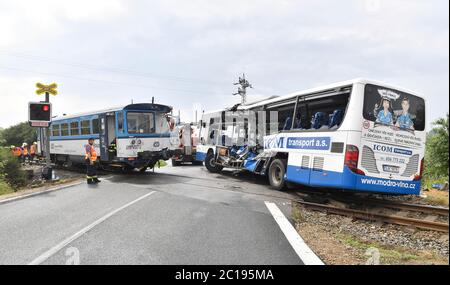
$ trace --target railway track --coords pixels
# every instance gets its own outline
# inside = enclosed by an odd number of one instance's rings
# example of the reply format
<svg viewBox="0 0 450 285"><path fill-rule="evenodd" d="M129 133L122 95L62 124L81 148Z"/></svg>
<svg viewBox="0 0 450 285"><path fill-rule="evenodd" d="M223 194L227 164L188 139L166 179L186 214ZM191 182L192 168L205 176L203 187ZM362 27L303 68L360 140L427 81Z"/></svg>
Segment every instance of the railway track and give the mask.
<svg viewBox="0 0 450 285"><path fill-rule="evenodd" d="M426 230L430 230L449 233L449 229L448 218L450 209L446 208L436 207L427 205L411 204L371 198L367 199L345 197L347 199L339 198L335 200L331 197L327 198L321 197L320 202L311 202L300 199L295 202L307 208L332 214L340 215L363 220L376 221L404 226L413 227ZM392 214L392 210L399 210ZM446 219L447 222L438 221ZM409 217L413 215L416 217Z"/></svg>

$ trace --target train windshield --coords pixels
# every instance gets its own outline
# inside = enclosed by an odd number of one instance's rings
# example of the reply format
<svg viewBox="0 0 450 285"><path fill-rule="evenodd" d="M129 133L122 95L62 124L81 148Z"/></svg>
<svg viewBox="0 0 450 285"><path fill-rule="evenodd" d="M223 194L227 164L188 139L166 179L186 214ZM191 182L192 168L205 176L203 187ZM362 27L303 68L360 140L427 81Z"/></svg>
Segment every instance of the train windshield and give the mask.
<svg viewBox="0 0 450 285"><path fill-rule="evenodd" d="M367 84L365 88L364 109L363 113L364 119L374 122L379 125L385 125L413 131L423 131L425 128L425 104L424 99L410 94L375 85Z"/></svg>
<svg viewBox="0 0 450 285"><path fill-rule="evenodd" d="M127 125L128 133L133 134L144 134L155 133L155 117L154 113L134 112L128 112L127 115Z"/></svg>

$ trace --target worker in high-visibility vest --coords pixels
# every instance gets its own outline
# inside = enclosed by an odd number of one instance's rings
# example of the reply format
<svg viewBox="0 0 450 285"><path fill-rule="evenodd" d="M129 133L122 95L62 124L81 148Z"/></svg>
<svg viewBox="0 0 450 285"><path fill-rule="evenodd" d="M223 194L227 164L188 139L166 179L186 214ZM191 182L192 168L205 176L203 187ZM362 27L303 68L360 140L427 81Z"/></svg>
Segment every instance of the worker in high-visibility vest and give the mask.
<svg viewBox="0 0 450 285"><path fill-rule="evenodd" d="M37 149L37 142L33 142L33 143L30 147L30 165L33 162L36 155Z"/></svg>
<svg viewBox="0 0 450 285"><path fill-rule="evenodd" d="M102 182L98 179L97 175L97 171L96 167L97 161L97 153L94 147L94 138L89 138L88 143L85 147L85 158L87 169L87 174L86 176L88 185L89 184L98 184L96 183Z"/></svg>
<svg viewBox="0 0 450 285"><path fill-rule="evenodd" d="M108 148L108 152L113 156L117 156L117 146L116 141L117 143L116 137L111 143Z"/></svg>
<svg viewBox="0 0 450 285"><path fill-rule="evenodd" d="M22 163L26 163L25 162L28 157L29 160L29 155L28 144L24 142L22 145Z"/></svg>
<svg viewBox="0 0 450 285"><path fill-rule="evenodd" d="M21 160L22 150L20 147L11 146L12 149L13 147L13 156L17 158L20 161Z"/></svg>
<svg viewBox="0 0 450 285"><path fill-rule="evenodd" d="M10 146L11 154L11 155L15 157L16 156L15 147L16 146L12 145Z"/></svg>

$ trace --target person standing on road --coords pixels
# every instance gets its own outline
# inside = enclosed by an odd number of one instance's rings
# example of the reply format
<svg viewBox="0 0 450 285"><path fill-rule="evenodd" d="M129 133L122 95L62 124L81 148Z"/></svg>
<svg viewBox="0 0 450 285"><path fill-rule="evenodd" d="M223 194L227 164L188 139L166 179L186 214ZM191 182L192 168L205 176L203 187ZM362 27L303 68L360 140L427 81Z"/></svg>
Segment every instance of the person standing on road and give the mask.
<svg viewBox="0 0 450 285"><path fill-rule="evenodd" d="M97 159L97 154L94 148L94 138L89 138L88 143L85 147L85 159L87 167L87 184L96 184L100 182L101 182L97 177L97 171L96 167Z"/></svg>

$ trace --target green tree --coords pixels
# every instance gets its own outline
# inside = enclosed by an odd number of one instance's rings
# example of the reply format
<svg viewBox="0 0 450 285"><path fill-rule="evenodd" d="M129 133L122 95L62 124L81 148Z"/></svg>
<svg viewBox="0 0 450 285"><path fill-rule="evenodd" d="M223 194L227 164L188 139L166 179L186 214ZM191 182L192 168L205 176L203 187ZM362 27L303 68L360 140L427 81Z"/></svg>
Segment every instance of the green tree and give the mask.
<svg viewBox="0 0 450 285"><path fill-rule="evenodd" d="M429 134L427 139L426 150L426 172L427 176L432 177L448 177L449 171L449 116L448 112L445 118L441 118L433 122L433 128Z"/></svg>
<svg viewBox="0 0 450 285"><path fill-rule="evenodd" d="M29 126L28 122L23 122L5 129L0 132L0 143L5 146L12 145L20 145L24 142L30 144L37 140L37 134L36 129Z"/></svg>

